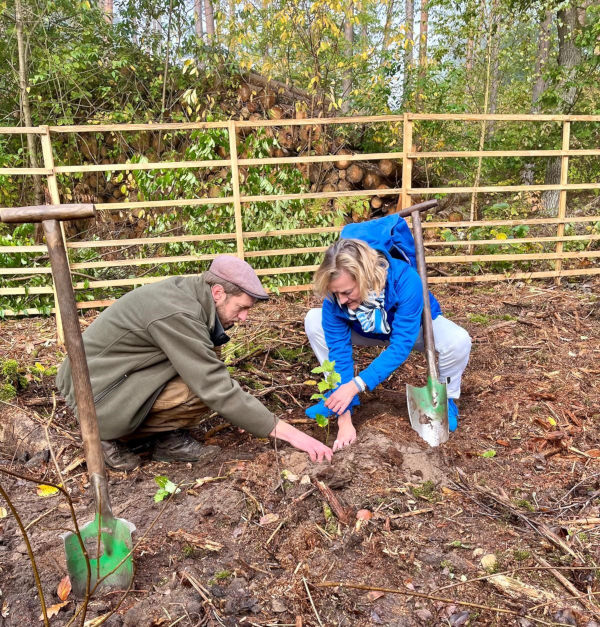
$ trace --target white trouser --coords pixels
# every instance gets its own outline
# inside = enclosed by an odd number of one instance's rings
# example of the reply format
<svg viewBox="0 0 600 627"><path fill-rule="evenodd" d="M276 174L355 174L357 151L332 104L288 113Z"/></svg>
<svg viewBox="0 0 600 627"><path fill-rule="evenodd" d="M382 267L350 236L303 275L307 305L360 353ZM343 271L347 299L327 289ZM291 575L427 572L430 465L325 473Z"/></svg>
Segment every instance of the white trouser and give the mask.
<svg viewBox="0 0 600 627"><path fill-rule="evenodd" d="M471 338L466 330L440 314L433 322L433 329L434 339L438 360L439 376L440 382L447 382L447 393L449 398L456 399L460 397L460 390L462 374L466 368L469 358L471 347ZM329 352L322 325L322 308L310 309L305 318L305 330L311 347L321 365L328 357ZM352 344L362 346L388 345L390 341L380 341L376 339L365 337L352 330L351 335ZM422 327L413 349L424 352L423 332Z"/></svg>

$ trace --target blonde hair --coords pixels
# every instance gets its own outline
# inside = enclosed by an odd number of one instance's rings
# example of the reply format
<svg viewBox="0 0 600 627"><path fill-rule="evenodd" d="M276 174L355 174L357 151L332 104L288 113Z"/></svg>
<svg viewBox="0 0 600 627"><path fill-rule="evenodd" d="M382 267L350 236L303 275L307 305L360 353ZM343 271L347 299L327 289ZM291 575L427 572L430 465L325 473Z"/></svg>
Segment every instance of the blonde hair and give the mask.
<svg viewBox="0 0 600 627"><path fill-rule="evenodd" d="M366 300L370 291L381 292L385 286L389 264L384 255L380 253L361 240L353 239L340 239L327 250L323 261L314 276L314 289L318 296L331 297L329 286L332 281L336 279L345 271L358 283L361 301Z"/></svg>

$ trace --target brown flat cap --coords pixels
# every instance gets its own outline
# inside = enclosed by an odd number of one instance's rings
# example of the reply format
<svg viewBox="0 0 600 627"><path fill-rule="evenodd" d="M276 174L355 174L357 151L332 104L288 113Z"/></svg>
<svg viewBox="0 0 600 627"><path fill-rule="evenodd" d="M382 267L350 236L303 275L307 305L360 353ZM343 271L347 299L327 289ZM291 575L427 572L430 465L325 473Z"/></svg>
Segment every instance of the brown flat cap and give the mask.
<svg viewBox="0 0 600 627"><path fill-rule="evenodd" d="M267 293L262 286L258 277L252 267L246 262L233 255L219 255L213 261L209 269L214 275L231 283L237 286L243 291L256 299L265 300L269 298Z"/></svg>

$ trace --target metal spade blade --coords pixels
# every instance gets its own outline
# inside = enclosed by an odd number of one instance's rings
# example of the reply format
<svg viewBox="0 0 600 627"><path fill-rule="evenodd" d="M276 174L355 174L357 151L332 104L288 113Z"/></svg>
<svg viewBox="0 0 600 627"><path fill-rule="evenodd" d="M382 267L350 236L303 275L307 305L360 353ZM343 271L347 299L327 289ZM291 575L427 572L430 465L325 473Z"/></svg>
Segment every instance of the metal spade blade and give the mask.
<svg viewBox="0 0 600 627"><path fill-rule="evenodd" d="M129 587L133 577L132 540L132 533L135 529L135 525L127 520L113 517L110 507L100 505L97 499L95 518L80 528L80 534L90 561L90 590L94 589L100 579L103 588L114 588L125 590ZM74 594L80 598L86 595L87 565L77 534L69 532L62 536L64 541L67 565ZM100 494L106 490L100 484L95 492ZM102 484L103 478L96 477L98 483Z"/></svg>
<svg viewBox="0 0 600 627"><path fill-rule="evenodd" d="M447 441L449 437L447 397L446 385L428 376L427 386L423 387L417 387L406 384L407 404L411 426L430 446L437 446Z"/></svg>

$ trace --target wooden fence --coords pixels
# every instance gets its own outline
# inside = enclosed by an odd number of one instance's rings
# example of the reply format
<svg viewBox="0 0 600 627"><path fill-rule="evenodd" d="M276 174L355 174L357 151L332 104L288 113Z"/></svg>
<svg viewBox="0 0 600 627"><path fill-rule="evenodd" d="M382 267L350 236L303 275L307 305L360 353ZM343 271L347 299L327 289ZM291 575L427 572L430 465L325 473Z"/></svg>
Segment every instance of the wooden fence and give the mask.
<svg viewBox="0 0 600 627"><path fill-rule="evenodd" d="M228 197L182 198L175 200L132 201L96 204L97 210L109 212L140 209L228 204L233 206L235 232L212 234L66 242L67 250L218 240L234 240L236 254L241 258L268 257L323 252L326 246L248 251L244 241L254 238L317 234L337 232L342 227L306 228L264 231L243 231L242 218L245 203L289 200L382 195L381 189L270 195L243 195L240 191L240 168L251 166L337 162L341 157L335 154L264 158L239 158L236 136L246 128L352 124L357 125L392 124L402 128L403 147L401 152L344 155L343 159L351 161L394 160L401 164L402 187L386 189L385 194L399 197L402 207L410 205L414 196L425 199L434 195L459 194L541 192L556 189L560 195L556 217L446 222L436 220L423 223L425 229L456 229L474 227L555 226L556 232L548 236L498 240L492 239L445 241L426 240L426 246L454 248L458 251L451 255L427 255L427 264L471 264L478 262L551 261L554 268L549 270L502 272L430 277L431 283L459 283L573 276L600 274L600 267L563 268L566 260L588 260L600 257L600 250L591 250L593 241L600 239L599 233L565 235L565 224L592 224L600 222L600 215L568 215L567 192L600 189L600 182L569 183L569 157L600 156L600 149L571 149L571 124L583 122L600 123L600 116L428 114L406 114L398 116L386 116L185 123L20 127L0 127L0 134L36 134L42 143L43 167L0 167L0 176L25 176L40 175L45 178L51 202L61 204L57 175L93 172L131 172L137 170L156 170L227 167L231 173L232 194ZM108 132L179 131L217 128L227 130L229 142L229 159L168 162L61 165L54 162L52 139L58 135ZM562 125L562 147L556 150L523 150L419 151L413 144L413 127L419 121L495 123L551 122ZM413 187L413 164L416 159L503 158L509 157L560 157L560 182L556 184L424 187ZM71 270L178 263L212 259L215 255L180 255L157 257L72 263ZM475 246L488 245L543 244L554 243L553 252L470 254ZM162 276L74 282L75 291L140 285L166 278ZM53 286L0 287L0 296L53 293ZM0 268L0 276L51 274L50 266L24 266L16 268ZM264 268L257 271L261 276L315 271L317 265ZM45 245L33 246L0 246L0 254L47 253ZM111 300L104 299L77 303L81 309L109 305ZM587 242L587 250L564 251L565 242ZM31 308L15 312L0 305L6 315L21 313L39 314L37 309ZM282 287L280 291L300 291L312 287L306 284ZM467 254L460 253L460 248L467 248Z"/></svg>

